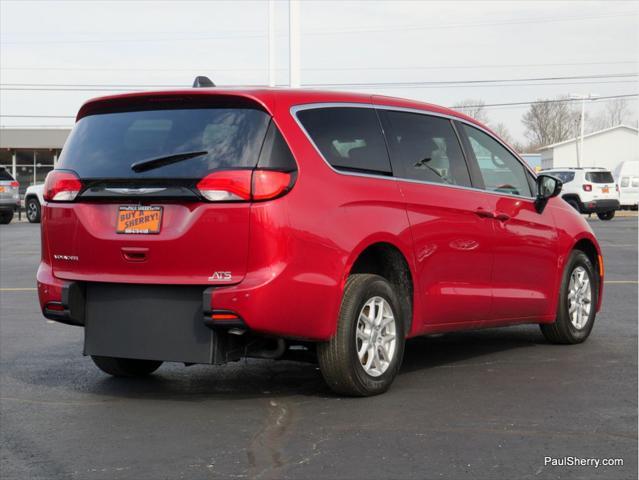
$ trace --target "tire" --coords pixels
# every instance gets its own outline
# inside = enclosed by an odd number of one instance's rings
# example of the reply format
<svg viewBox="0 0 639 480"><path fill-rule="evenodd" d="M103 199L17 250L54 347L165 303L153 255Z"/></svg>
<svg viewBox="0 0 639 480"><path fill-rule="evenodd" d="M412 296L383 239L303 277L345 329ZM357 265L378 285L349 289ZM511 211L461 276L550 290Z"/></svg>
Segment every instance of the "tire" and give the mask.
<svg viewBox="0 0 639 480"><path fill-rule="evenodd" d="M112 357L92 356L92 360L99 369L108 374L118 377L140 377L148 375L154 372L162 365L162 361L132 359L128 359Z"/></svg>
<svg viewBox="0 0 639 480"><path fill-rule="evenodd" d="M540 328L547 341L556 344L576 344L585 341L588 337L594 325L598 295L598 280L595 275L594 269L590 259L581 251L575 250L571 253L563 274L556 320L551 324L541 324ZM571 301L569 297L571 286L571 276L582 273L588 278L590 297L589 309L587 315L582 315L581 322L573 323L575 317L571 317L570 308Z"/></svg>
<svg viewBox="0 0 639 480"><path fill-rule="evenodd" d="M0 224L9 224L12 220L14 215L14 211L6 211L1 213L0 214Z"/></svg>
<svg viewBox="0 0 639 480"><path fill-rule="evenodd" d="M31 223L39 223L41 218L41 207L39 202L37 198L30 197L26 203L26 214L27 220Z"/></svg>
<svg viewBox="0 0 639 480"><path fill-rule="evenodd" d="M566 200L567 203L578 212L582 213L581 212L580 204L578 200L570 198Z"/></svg>
<svg viewBox="0 0 639 480"><path fill-rule="evenodd" d="M612 210L611 211L601 212L597 213L598 218L603 221L613 220L616 211Z"/></svg>
<svg viewBox="0 0 639 480"><path fill-rule="evenodd" d="M320 370L326 382L335 393L352 396L369 396L386 392L400 369L405 343L404 320L398 298L390 283L381 276L369 274L356 274L349 277L346 284L340 308L336 333L330 341L318 344L317 348ZM375 346L366 350L362 349L362 361L357 350L362 348L365 341L362 336L366 338L366 346L372 341ZM380 328L376 327L384 320L389 322L387 326ZM391 339L394 328L394 339L384 343L384 338ZM367 312L372 312L375 318L368 318ZM377 356L368 352L378 352ZM383 355L384 350L387 356Z"/></svg>

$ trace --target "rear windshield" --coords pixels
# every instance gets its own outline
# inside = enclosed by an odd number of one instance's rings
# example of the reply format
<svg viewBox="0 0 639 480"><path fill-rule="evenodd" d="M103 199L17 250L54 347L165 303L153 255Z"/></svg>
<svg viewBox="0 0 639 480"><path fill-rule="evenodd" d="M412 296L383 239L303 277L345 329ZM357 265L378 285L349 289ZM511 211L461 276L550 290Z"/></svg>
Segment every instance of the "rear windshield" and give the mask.
<svg viewBox="0 0 639 480"><path fill-rule="evenodd" d="M575 172L569 171L550 171L552 172L548 172L548 175L554 176L562 181L562 183L568 183L574 180L575 174Z"/></svg>
<svg viewBox="0 0 639 480"><path fill-rule="evenodd" d="M3 168L0 168L0 181L13 180L13 177L9 174L7 170Z"/></svg>
<svg viewBox="0 0 639 480"><path fill-rule="evenodd" d="M166 109L97 114L85 117L78 121L65 145L59 160L59 168L74 170L82 178L182 178L199 179L214 170L229 168L252 168L256 166L270 119L269 115L261 110L249 108L195 108L191 109ZM200 151L209 153L178 162L134 173L131 167L133 163L179 154Z"/></svg>
<svg viewBox="0 0 639 480"><path fill-rule="evenodd" d="M594 183L614 183L613 177L611 173L607 171L603 171L601 172L587 172L585 176L586 181Z"/></svg>

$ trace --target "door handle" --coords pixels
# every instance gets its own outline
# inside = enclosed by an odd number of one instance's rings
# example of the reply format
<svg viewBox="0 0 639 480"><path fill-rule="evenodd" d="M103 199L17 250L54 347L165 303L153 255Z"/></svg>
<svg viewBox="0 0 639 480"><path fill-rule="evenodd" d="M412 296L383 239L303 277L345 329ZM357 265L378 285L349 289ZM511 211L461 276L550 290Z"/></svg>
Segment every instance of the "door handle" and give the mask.
<svg viewBox="0 0 639 480"><path fill-rule="evenodd" d="M505 222L511 218L510 216L504 213L499 213L495 215L494 214L494 218L498 220L503 223L504 222Z"/></svg>
<svg viewBox="0 0 639 480"><path fill-rule="evenodd" d="M483 218L495 218L495 216L493 212L488 211L481 208L479 208L475 210L475 214Z"/></svg>

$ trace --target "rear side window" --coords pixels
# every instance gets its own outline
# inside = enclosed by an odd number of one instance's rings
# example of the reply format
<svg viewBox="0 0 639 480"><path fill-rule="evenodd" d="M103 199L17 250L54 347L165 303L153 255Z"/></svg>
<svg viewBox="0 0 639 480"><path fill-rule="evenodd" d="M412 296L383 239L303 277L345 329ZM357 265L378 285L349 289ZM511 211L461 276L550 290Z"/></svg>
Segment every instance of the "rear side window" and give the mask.
<svg viewBox="0 0 639 480"><path fill-rule="evenodd" d="M297 117L323 156L335 169L390 174L392 171L386 148L385 142L376 112L371 108L343 107L331 107L303 110L297 112Z"/></svg>
<svg viewBox="0 0 639 480"><path fill-rule="evenodd" d="M575 172L570 171L566 171L556 172L552 171L554 172L548 172L548 175L550 175L555 177L561 180L563 184L573 181L575 176Z"/></svg>
<svg viewBox="0 0 639 480"><path fill-rule="evenodd" d="M620 187L629 187L630 183L630 177L622 177L620 183Z"/></svg>
<svg viewBox="0 0 639 480"><path fill-rule="evenodd" d="M7 180L11 181L15 180L13 178L6 169L2 168L0 168L0 181L7 181Z"/></svg>
<svg viewBox="0 0 639 480"><path fill-rule="evenodd" d="M639 187L639 177L632 177L632 181L631 186L634 187Z"/></svg>
<svg viewBox="0 0 639 480"><path fill-rule="evenodd" d="M594 183L614 183L613 177L611 173L607 171L602 171L600 172L587 172L585 176L586 181Z"/></svg>
<svg viewBox="0 0 639 480"><path fill-rule="evenodd" d="M487 134L473 127L462 123L462 129L468 140L480 169L486 190L514 195L531 196L531 190L526 169L504 146Z"/></svg>
<svg viewBox="0 0 639 480"><path fill-rule="evenodd" d="M386 136L388 141L393 164L396 168L395 175L409 179L456 185L470 186L470 177L458 139L449 120L422 114L393 111L380 111L385 123Z"/></svg>
<svg viewBox="0 0 639 480"><path fill-rule="evenodd" d="M248 108L192 108L131 111L90 115L79 120L75 126L61 154L59 164L60 168L74 170L82 178L169 178L198 179L217 169L236 168L252 168L256 166L271 117L261 110ZM176 163L166 165L140 172L133 172L131 165L137 162L190 152L201 152L205 154Z"/></svg>

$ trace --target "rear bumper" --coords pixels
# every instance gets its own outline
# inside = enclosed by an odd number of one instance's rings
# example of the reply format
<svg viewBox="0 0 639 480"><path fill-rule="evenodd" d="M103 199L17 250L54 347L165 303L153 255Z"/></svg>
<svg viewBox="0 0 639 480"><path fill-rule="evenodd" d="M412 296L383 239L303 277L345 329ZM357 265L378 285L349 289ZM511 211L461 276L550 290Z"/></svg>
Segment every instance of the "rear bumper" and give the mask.
<svg viewBox="0 0 639 480"><path fill-rule="evenodd" d="M13 212L17 210L20 206L20 205L19 201L18 203L13 202L11 203L0 203L0 212L9 212L9 211Z"/></svg>
<svg viewBox="0 0 639 480"><path fill-rule="evenodd" d="M619 210L620 204L619 200L615 199L602 199L600 200L594 200L586 202L582 204L582 209L584 213L596 213Z"/></svg>
<svg viewBox="0 0 639 480"><path fill-rule="evenodd" d="M84 355L208 364L221 364L239 359L242 351L238 346L237 337L229 334L229 329L235 328L243 333L249 330L239 317L230 322L217 322L216 317L218 313L210 308L211 291L203 286L119 284L63 281L52 276L47 264L42 263L38 272L38 292L43 315L48 319L69 325L84 327Z"/></svg>

